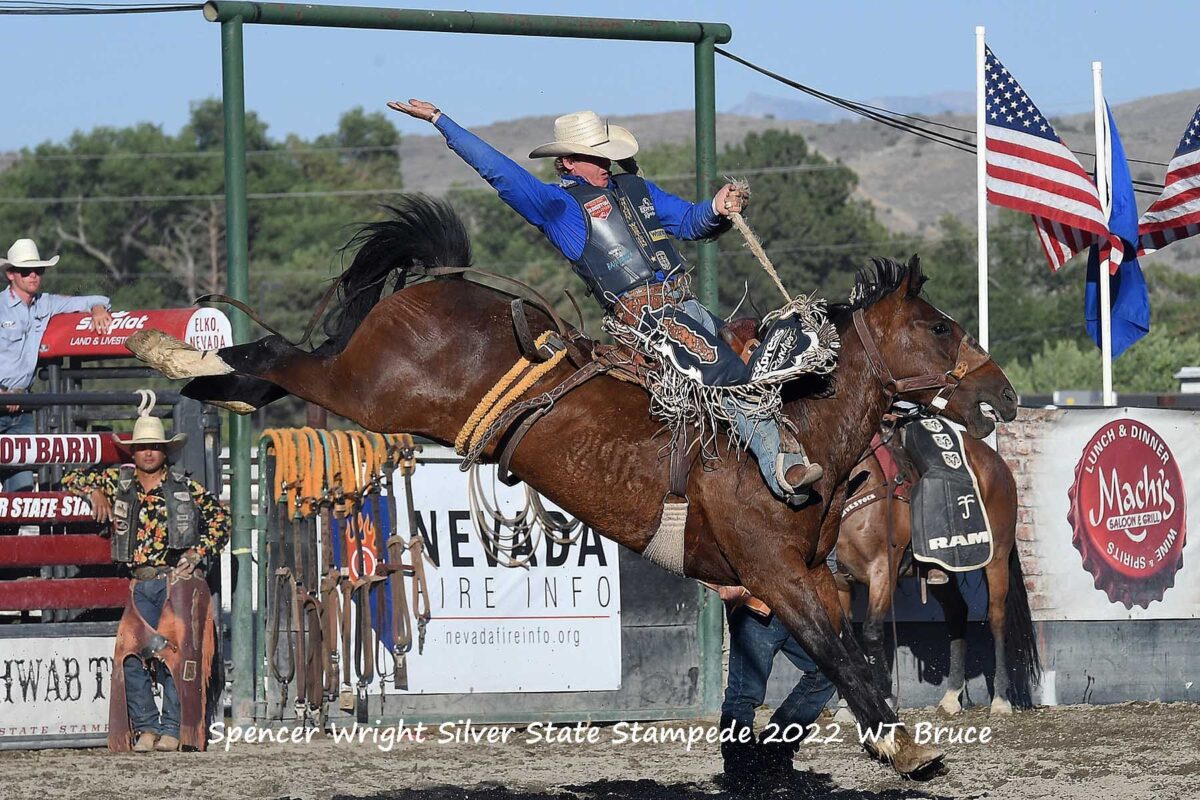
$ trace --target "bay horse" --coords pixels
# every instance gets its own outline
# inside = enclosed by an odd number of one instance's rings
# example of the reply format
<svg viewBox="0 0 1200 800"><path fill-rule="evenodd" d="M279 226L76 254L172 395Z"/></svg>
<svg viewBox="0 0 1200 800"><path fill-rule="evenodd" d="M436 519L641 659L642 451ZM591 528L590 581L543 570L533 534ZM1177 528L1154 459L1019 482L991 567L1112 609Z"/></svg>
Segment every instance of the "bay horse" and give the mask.
<svg viewBox="0 0 1200 800"><path fill-rule="evenodd" d="M885 737L867 737L864 747L905 775L927 772L941 762L943 752L913 740L875 685L868 664L842 613L832 575L823 561L835 542L849 474L901 386L922 386L907 395L919 403L949 393L945 414L979 438L994 429L994 415L1009 421L1016 415L1018 397L1001 370L958 325L919 296L924 277L915 258L907 265L881 258L858 275L852 302L831 307L830 314L841 336L840 366L821 396L794 396L784 405L811 457L826 469L810 503L796 510L775 498L747 458L728 454L718 468L689 472L684 575L718 585L742 585L767 602L840 690L863 727ZM521 356L507 293L460 277L407 283L432 268L470 264L469 238L450 206L418 195L398 201L393 218L366 226L350 244L360 248L338 282L341 300L325 326L331 339L311 354L275 335L203 354L157 331L129 338L130 350L171 378L193 377L184 392L203 401L236 402L243 411L285 394L295 395L376 432L410 432L444 444L452 443L478 403ZM643 552L657 528L669 482L669 462L654 439L661 426L651 417L648 395L639 387L602 374L558 399L549 412L527 432L510 463L512 474L599 533L636 552ZM577 370L564 360L544 376L537 392L566 381ZM549 315L530 313L532 333L553 329ZM385 281L393 279L397 290L383 298Z"/></svg>
<svg viewBox="0 0 1200 800"><path fill-rule="evenodd" d="M974 472L992 532L993 558L983 569L988 590L988 621L994 644L995 669L990 713L1011 714L1010 672L1018 705L1031 705L1033 687L1041 675L1037 643L1016 544L1017 492L1012 472L1001 456L985 443L972 439L963 439L967 461ZM864 487L853 494L857 497L872 493L881 498L855 510L842 521L837 547L837 561L852 581L867 587L867 616L862 627L863 648L875 668L876 686L886 694L890 689L892 679L884 646L884 622L892 606L903 555L912 540L910 505L897 499L887 500L883 493L890 488L879 461L872 453L859 466L851 481ZM967 606L953 573L948 584L928 584L929 591L943 609L950 639L950 660L945 693L937 707L949 714L959 713L965 683ZM838 584L844 611L850 615L851 585ZM910 464L902 468L914 479Z"/></svg>

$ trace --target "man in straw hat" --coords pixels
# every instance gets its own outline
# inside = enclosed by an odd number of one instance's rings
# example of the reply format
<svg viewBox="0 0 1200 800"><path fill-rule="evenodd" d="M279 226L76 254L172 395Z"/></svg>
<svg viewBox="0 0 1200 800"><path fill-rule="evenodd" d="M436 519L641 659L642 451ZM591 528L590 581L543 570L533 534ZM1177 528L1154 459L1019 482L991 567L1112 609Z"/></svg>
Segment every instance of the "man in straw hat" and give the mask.
<svg viewBox="0 0 1200 800"><path fill-rule="evenodd" d="M742 212L749 200L747 189L731 183L723 186L711 201L692 203L664 191L640 177L634 159L639 145L629 130L604 120L591 110L572 113L555 119L555 140L534 149L529 158L554 158L560 182L548 185L454 121L428 101L388 102L392 109L435 124L453 150L497 191L501 199L541 232L562 253L602 307L624 325L645 335L656 334L660 360L703 386L730 387L749 382L749 368L717 332L723 323L700 303L689 290L685 263L670 239L694 240L717 237L730 227L729 215ZM822 477L821 466L809 463L802 449L773 417L752 420L728 395L722 404L741 438L754 453L768 487L784 501L801 502L808 497L806 487ZM612 172L613 161L625 172Z"/></svg>
<svg viewBox="0 0 1200 800"><path fill-rule="evenodd" d="M112 323L108 298L103 296L68 296L41 293L44 272L59 261L59 255L43 260L34 241L25 237L16 241L0 261L10 286L0 296L0 394L27 393L34 379L41 340L50 318L56 314L91 311L94 328L103 333L109 333ZM19 402L4 403L0 399L0 434L34 434L34 420L31 412L22 412ZM3 482L4 491L26 491L33 487L33 472L23 471L8 476Z"/></svg>
<svg viewBox="0 0 1200 800"><path fill-rule="evenodd" d="M197 654L207 652L211 662L212 627L207 604L199 615L209 618L201 632L192 624L166 624L195 616L178 614L176 607L199 594L209 598L203 575L228 540L231 519L216 497L169 462L167 457L186 442L186 433L166 438L162 421L143 408L130 438L124 441L134 464L93 471L76 471L63 476L63 489L89 497L96 521L111 523L113 561L127 566L133 577L131 596L118 630L117 653L110 712L109 748L143 753L180 750L182 723L185 746L204 748L204 699L210 664ZM156 707L148 665L157 659L155 674L162 688L162 711Z"/></svg>

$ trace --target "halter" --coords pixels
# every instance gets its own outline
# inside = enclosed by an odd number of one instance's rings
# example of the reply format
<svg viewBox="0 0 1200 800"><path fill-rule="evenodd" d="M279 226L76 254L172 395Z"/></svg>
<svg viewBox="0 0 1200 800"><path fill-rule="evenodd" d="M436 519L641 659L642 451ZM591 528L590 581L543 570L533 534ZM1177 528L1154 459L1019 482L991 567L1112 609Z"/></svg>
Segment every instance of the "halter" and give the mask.
<svg viewBox="0 0 1200 800"><path fill-rule="evenodd" d="M896 379L884 362L866 325L863 311L857 308L851 316L873 373L878 377L887 393L893 398L913 392L937 388L936 394L926 406L941 412L948 406L951 398L965 376L973 372L992 360L973 337L965 333L959 343L954 368L942 373L928 373L912 377Z"/></svg>

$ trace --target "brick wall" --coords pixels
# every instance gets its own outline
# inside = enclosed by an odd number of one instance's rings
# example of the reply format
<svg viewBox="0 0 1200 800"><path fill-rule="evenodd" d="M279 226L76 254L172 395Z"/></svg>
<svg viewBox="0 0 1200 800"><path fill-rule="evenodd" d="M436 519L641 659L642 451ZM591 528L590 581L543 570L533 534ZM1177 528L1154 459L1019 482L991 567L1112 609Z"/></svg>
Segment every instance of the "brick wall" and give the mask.
<svg viewBox="0 0 1200 800"><path fill-rule="evenodd" d="M1034 549L1036 530L1036 519L1032 492L1037 458L1042 453L1045 435L1052 425L1066 413L1063 409L1031 409L1021 408L1015 421L998 426L997 449L1012 471L1016 482L1018 507L1016 532L1017 546L1028 591L1031 611L1037 619L1038 612L1051 609L1042 573Z"/></svg>

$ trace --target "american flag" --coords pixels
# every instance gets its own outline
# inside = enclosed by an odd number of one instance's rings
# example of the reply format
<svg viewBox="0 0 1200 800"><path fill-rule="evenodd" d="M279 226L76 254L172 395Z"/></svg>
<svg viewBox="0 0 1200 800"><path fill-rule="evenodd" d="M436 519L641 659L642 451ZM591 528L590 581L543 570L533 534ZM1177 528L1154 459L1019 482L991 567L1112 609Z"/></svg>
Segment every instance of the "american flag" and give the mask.
<svg viewBox="0 0 1200 800"><path fill-rule="evenodd" d="M1057 134L1053 127L988 47L985 56L986 185L988 202L1032 215L1051 269L1056 271L1077 253L1099 240L1108 240L1107 222L1095 184Z"/></svg>
<svg viewBox="0 0 1200 800"><path fill-rule="evenodd" d="M1154 252L1172 242L1200 233L1200 106L1198 106L1190 121L1168 166L1162 194L1139 219L1139 254Z"/></svg>

